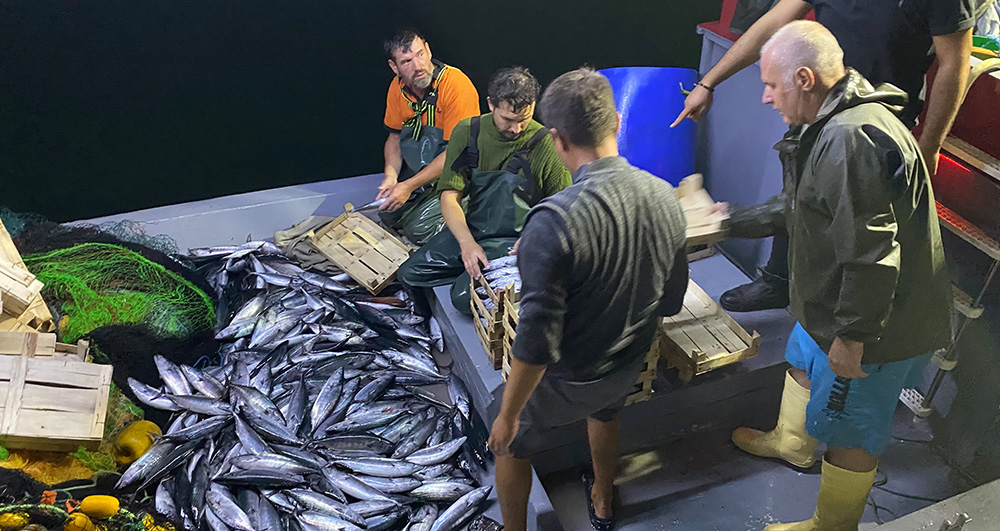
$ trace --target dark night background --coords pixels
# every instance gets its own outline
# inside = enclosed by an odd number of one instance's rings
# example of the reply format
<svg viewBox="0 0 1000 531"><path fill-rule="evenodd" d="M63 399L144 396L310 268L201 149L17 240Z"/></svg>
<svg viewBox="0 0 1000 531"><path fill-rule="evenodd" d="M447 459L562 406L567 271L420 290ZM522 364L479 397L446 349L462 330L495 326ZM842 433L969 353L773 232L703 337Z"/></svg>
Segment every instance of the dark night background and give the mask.
<svg viewBox="0 0 1000 531"><path fill-rule="evenodd" d="M492 70L515 63L530 67L544 84L563 72L586 63L596 67L647 65L697 67L701 40L695 32L696 23L718 19L721 0L697 2L521 1L498 2L446 1L308 2L214 1L0 0L0 204L18 212L35 211L59 222L254 190L380 172L385 94L391 75L382 54L380 40L401 26L412 25L425 33L436 57L467 72L485 99L485 84Z"/></svg>

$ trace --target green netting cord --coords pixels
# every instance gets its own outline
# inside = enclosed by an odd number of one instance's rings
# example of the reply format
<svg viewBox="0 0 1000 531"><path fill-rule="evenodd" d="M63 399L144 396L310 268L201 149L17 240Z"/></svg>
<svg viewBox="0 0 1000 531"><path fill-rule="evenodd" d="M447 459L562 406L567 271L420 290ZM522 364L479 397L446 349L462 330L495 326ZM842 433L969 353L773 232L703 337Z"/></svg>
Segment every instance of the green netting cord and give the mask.
<svg viewBox="0 0 1000 531"><path fill-rule="evenodd" d="M68 455L73 457L95 472L113 472L117 470L117 464L113 456L103 453L89 451L81 446L74 452Z"/></svg>
<svg viewBox="0 0 1000 531"><path fill-rule="evenodd" d="M72 247L24 257L24 262L40 282L46 284L43 293L47 299L61 301L61 311L70 317L60 336L64 342L74 342L96 328L114 324L146 324L163 337L182 337L212 328L214 321L214 307L210 297L179 275L129 249L114 245L99 243L87 243Z"/></svg>

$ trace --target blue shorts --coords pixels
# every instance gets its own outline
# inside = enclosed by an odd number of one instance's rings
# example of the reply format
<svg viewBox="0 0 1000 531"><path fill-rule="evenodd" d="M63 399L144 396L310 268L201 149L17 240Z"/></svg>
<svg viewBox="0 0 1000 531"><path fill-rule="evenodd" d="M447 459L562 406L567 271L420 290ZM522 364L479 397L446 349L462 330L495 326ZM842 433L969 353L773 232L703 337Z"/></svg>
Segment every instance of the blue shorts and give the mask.
<svg viewBox="0 0 1000 531"><path fill-rule="evenodd" d="M811 384L810 399L807 408L806 428L809 434L827 445L848 449L861 448L876 456L883 453L889 441L892 418L902 389L913 387L919 383L923 369L931 357L930 353L906 360L881 364L864 364L861 369L869 375L865 378L853 379L839 377L830 368L827 355L800 324L796 324L789 338L785 358L791 365L805 371Z"/></svg>

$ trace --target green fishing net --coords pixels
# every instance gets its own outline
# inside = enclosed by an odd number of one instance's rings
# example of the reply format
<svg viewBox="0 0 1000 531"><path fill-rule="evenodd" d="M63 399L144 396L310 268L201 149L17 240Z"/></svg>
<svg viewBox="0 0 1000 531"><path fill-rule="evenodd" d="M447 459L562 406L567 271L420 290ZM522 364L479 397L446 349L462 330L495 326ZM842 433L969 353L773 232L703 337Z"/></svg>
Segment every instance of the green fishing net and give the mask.
<svg viewBox="0 0 1000 531"><path fill-rule="evenodd" d="M42 293L46 299L61 301L60 313L68 317L66 323L59 323L63 342L74 342L96 328L114 324L145 324L162 337L183 337L213 328L215 315L212 301L204 292L179 275L133 251L117 245L101 243L86 243L23 257L26 266L45 286Z"/></svg>

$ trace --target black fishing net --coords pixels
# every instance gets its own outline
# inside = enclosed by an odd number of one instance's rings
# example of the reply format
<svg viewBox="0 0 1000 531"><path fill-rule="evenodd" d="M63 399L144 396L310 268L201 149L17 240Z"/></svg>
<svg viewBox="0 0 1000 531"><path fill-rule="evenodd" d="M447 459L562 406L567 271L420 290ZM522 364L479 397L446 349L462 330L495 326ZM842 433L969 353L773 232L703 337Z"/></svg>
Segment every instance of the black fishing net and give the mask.
<svg viewBox="0 0 1000 531"><path fill-rule="evenodd" d="M95 361L114 365L113 380L120 390L137 405L143 409L147 419L161 426L166 426L171 413L147 407L137 400L127 382L129 377L158 387L161 383L153 358L157 353L178 364L201 366L217 362L217 352L219 348L219 342L215 340L211 331L205 332L182 338L160 338L155 331L144 325L112 325L99 328L90 332L88 336L92 343Z"/></svg>

